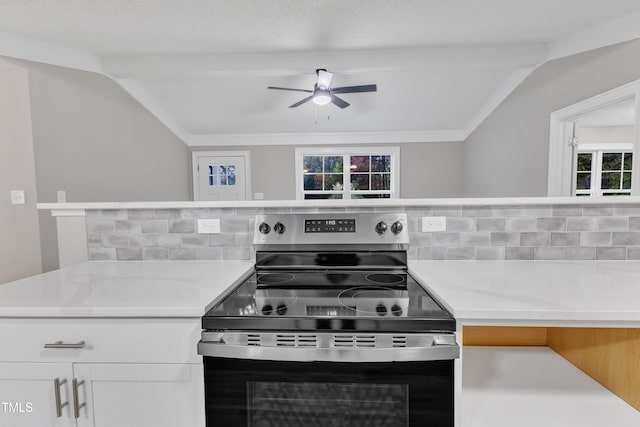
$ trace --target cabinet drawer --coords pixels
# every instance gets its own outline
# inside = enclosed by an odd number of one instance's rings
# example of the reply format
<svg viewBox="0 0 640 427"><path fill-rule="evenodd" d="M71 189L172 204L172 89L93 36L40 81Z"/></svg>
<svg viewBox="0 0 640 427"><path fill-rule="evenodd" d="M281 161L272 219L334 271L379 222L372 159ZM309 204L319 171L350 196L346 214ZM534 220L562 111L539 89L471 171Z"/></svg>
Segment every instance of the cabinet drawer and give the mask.
<svg viewBox="0 0 640 427"><path fill-rule="evenodd" d="M166 318L3 318L0 321L0 362L86 362L147 363L201 363L201 357L197 355L196 347L201 333L200 318L188 318L182 319ZM45 344L53 344L60 341L66 344L85 342L83 348L45 348Z"/></svg>

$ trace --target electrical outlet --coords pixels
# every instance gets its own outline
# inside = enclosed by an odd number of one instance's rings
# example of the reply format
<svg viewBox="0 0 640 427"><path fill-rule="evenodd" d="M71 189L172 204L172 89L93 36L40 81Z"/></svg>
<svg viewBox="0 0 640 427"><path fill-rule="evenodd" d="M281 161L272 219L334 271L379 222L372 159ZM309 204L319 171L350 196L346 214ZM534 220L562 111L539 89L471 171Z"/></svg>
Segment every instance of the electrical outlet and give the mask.
<svg viewBox="0 0 640 427"><path fill-rule="evenodd" d="M438 217L422 217L422 225L421 232L433 232L446 231L446 217L442 216Z"/></svg>
<svg viewBox="0 0 640 427"><path fill-rule="evenodd" d="M197 219L197 230L199 234L220 234L221 230L220 219Z"/></svg>
<svg viewBox="0 0 640 427"><path fill-rule="evenodd" d="M15 205L16 204L24 204L26 203L25 192L22 190L12 190L11 193L11 203Z"/></svg>

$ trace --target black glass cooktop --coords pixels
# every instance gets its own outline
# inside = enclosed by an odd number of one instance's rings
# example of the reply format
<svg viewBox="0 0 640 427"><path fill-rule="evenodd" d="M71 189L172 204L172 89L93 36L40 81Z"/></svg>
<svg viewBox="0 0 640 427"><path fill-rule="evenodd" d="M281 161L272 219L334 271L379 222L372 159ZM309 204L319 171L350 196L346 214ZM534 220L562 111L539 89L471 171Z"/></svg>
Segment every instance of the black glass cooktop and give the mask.
<svg viewBox="0 0 640 427"><path fill-rule="evenodd" d="M360 271L356 270L322 271L276 271L258 272L227 295L203 317L203 328L208 329L311 330L327 329L331 330L380 331L455 331L455 322L451 314L428 293L405 271L400 269L396 271Z"/></svg>

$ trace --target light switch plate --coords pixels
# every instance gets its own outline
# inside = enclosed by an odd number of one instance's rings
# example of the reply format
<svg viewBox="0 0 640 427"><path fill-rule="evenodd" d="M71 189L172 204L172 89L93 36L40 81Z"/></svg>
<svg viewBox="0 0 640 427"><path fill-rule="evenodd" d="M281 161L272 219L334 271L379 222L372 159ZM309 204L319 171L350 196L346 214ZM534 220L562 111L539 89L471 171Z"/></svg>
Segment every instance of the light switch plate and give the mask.
<svg viewBox="0 0 640 427"><path fill-rule="evenodd" d="M439 217L422 217L421 225L422 223L421 232L435 232L446 231L446 217L441 216Z"/></svg>
<svg viewBox="0 0 640 427"><path fill-rule="evenodd" d="M220 234L221 230L220 219L197 219L197 230L199 234Z"/></svg>
<svg viewBox="0 0 640 427"><path fill-rule="evenodd" d="M22 190L11 190L11 203L15 205L18 204L24 204L26 203L25 192Z"/></svg>

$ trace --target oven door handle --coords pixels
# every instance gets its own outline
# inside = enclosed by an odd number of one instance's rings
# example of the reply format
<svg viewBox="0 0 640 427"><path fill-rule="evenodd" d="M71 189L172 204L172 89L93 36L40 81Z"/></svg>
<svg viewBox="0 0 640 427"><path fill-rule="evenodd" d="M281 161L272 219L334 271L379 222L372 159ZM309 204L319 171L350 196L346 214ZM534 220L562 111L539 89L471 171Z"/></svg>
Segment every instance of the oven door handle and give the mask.
<svg viewBox="0 0 640 427"><path fill-rule="evenodd" d="M460 357L460 349L457 344L439 344L427 347L368 348L325 348L252 346L228 344L219 342L209 342L199 341L198 346L198 353L203 356L214 357L259 360L310 362L314 361L363 363L374 362L402 362L452 360Z"/></svg>

